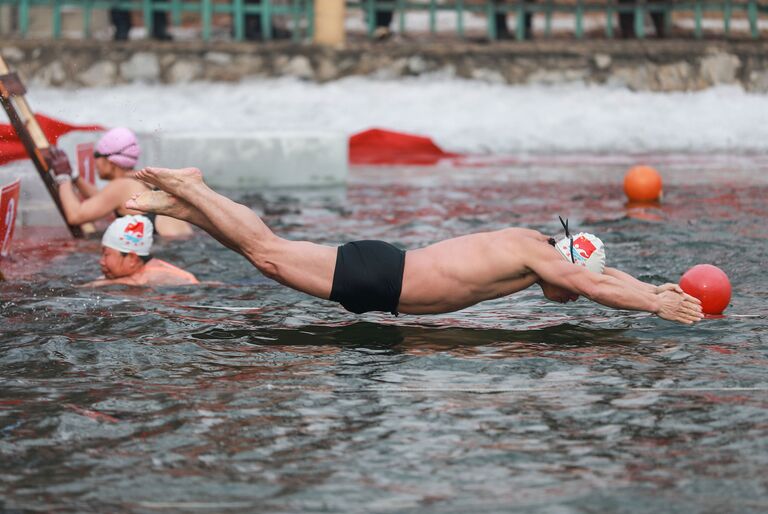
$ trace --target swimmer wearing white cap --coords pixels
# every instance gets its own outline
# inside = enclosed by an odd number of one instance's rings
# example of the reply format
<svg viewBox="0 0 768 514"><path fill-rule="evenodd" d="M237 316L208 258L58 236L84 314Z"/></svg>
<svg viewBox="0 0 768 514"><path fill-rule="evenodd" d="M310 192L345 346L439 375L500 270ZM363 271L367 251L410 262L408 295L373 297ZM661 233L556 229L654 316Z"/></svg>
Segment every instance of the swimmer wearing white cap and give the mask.
<svg viewBox="0 0 768 514"><path fill-rule="evenodd" d="M314 296L338 302L347 310L356 313L372 311L412 314L432 314L456 311L483 301L503 297L538 284L546 298L561 303L575 300L582 296L608 307L650 312L664 319L690 324L703 318L700 301L684 293L678 284L651 285L613 268L605 267L605 249L599 238L585 233L571 235L565 222L566 236L558 242L534 230L512 228L457 237L407 252L382 241L358 241L335 247L303 241L290 241L275 235L250 208L236 203L210 189L204 182L200 170L193 168L180 169L144 168L136 177L162 190L137 194L125 204L127 208L174 217L199 226L223 244L247 258L262 274L292 288Z"/></svg>
<svg viewBox="0 0 768 514"><path fill-rule="evenodd" d="M118 218L107 229L102 238L102 251L100 263L104 278L86 284L86 286L100 286L118 284L141 286L167 286L199 284L198 280L190 273L152 256L150 252L153 242L153 226L150 220L142 215L129 215Z"/></svg>

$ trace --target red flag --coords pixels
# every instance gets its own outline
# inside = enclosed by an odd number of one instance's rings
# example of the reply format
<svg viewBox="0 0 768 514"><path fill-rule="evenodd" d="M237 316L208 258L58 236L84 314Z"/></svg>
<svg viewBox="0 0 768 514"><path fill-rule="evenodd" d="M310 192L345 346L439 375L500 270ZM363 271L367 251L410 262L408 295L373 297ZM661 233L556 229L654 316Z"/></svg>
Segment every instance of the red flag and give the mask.
<svg viewBox="0 0 768 514"><path fill-rule="evenodd" d="M427 137L402 133L381 129L370 129L351 136L349 142L349 163L355 165L390 165L395 164L434 165L443 159L460 157L461 155L444 151Z"/></svg>
<svg viewBox="0 0 768 514"><path fill-rule="evenodd" d="M14 160L29 158L26 151L11 124L0 124L0 166ZM51 145L55 145L60 136L74 130L94 131L103 130L103 127L96 125L87 125L83 126L73 125L36 113L35 117Z"/></svg>

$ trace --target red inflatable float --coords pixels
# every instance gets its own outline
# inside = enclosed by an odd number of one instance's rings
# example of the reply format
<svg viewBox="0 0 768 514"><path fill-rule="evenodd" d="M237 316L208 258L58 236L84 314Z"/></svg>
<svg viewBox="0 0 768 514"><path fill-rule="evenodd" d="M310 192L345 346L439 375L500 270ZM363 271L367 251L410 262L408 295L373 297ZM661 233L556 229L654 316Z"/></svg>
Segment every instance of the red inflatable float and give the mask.
<svg viewBox="0 0 768 514"><path fill-rule="evenodd" d="M701 300L703 313L711 315L719 315L724 311L730 302L732 289L727 275L718 267L708 264L699 264L686 271L681 278L679 284L686 293Z"/></svg>

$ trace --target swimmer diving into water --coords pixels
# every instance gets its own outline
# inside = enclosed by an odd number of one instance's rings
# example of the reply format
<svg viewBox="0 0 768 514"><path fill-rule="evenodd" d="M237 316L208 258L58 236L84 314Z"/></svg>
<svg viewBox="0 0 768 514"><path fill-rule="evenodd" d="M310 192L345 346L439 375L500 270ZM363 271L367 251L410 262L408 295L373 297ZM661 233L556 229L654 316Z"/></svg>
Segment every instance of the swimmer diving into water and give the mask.
<svg viewBox="0 0 768 514"><path fill-rule="evenodd" d="M503 297L538 284L546 298L563 304L582 296L608 307L650 312L664 319L691 324L703 318L699 300L685 294L677 284L650 285L614 268L604 268L604 250L601 240L590 234L580 233L557 242L534 230L513 228L458 237L406 252L382 241L356 241L337 248L310 242L286 240L274 234L253 210L215 192L205 184L200 170L193 168L178 169L146 168L137 172L136 177L160 189L134 195L126 204L126 208L169 216L197 225L230 249L241 254L264 275L284 285L314 296L338 302L347 310L356 313L372 311L412 314L434 314L456 311L486 300Z"/></svg>

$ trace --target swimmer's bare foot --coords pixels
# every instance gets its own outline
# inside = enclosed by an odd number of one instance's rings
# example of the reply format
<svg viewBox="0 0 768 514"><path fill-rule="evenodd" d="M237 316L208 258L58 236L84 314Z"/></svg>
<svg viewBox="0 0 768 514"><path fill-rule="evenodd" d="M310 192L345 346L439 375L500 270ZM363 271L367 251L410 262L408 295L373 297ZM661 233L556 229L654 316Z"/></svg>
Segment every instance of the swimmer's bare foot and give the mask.
<svg viewBox="0 0 768 514"><path fill-rule="evenodd" d="M125 204L125 208L145 212L150 212L175 218L188 221L193 215L194 209L185 201L181 199L163 191L148 191L134 194Z"/></svg>
<svg viewBox="0 0 768 514"><path fill-rule="evenodd" d="M135 177L162 190L177 196L182 196L183 192L188 186L199 185L203 185L202 173L198 168L191 168L173 169L150 167L146 167L136 173Z"/></svg>

